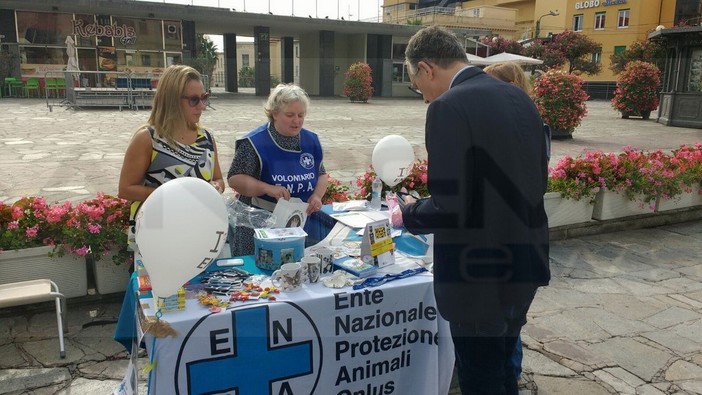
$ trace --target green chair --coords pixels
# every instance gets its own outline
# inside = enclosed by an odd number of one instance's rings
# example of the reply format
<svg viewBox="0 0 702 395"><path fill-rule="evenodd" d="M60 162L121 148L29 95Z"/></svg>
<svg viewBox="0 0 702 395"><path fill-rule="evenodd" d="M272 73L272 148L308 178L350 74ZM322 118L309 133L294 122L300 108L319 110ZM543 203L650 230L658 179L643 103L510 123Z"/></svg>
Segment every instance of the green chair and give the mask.
<svg viewBox="0 0 702 395"><path fill-rule="evenodd" d="M65 78L56 78L56 85L57 93L60 93L61 95L65 95L66 83L66 82Z"/></svg>
<svg viewBox="0 0 702 395"><path fill-rule="evenodd" d="M46 78L45 81L45 88L44 86L46 97L54 97L54 93L58 98L58 83L56 78Z"/></svg>
<svg viewBox="0 0 702 395"><path fill-rule="evenodd" d="M22 95L22 80L14 77L5 77L4 84L7 96L12 97L16 95Z"/></svg>
<svg viewBox="0 0 702 395"><path fill-rule="evenodd" d="M37 78L29 78L26 82L24 86L24 95L27 97L31 97L33 96L29 93L33 91L36 92L36 97L40 97L40 88L39 79Z"/></svg>

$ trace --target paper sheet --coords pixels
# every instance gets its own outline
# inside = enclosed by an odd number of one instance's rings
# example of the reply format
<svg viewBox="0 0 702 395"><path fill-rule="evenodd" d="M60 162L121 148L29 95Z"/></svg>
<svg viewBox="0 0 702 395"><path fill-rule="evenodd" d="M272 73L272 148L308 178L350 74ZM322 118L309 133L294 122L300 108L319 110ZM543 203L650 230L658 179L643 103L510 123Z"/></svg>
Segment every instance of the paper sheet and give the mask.
<svg viewBox="0 0 702 395"><path fill-rule="evenodd" d="M333 214L329 215L346 226L353 228L364 228L366 224L385 219L389 219L390 211L355 211L353 212L349 212Z"/></svg>
<svg viewBox="0 0 702 395"><path fill-rule="evenodd" d="M304 227L307 216L306 212L307 208L307 203L298 198L291 198L290 200L280 199L277 203L273 211L273 215L276 220L274 227L276 228L295 227Z"/></svg>

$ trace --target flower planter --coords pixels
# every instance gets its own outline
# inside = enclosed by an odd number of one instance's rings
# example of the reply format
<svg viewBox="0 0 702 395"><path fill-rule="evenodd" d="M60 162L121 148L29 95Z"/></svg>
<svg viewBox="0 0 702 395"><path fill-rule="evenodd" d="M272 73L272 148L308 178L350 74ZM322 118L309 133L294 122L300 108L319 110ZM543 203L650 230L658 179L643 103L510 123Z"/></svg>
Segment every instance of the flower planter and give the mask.
<svg viewBox="0 0 702 395"><path fill-rule="evenodd" d="M622 118L624 119L628 119L632 116L641 116L643 120L649 120L651 111L649 110L650 111L630 112L622 112Z"/></svg>
<svg viewBox="0 0 702 395"><path fill-rule="evenodd" d="M86 260L92 267L97 292L104 295L112 293L123 292L126 290L130 277L128 262L120 265L115 265L112 259L112 255L102 256L102 259L96 262L90 257L86 255Z"/></svg>
<svg viewBox="0 0 702 395"><path fill-rule="evenodd" d="M677 209L687 208L702 205L702 195L700 195L700 187L698 186L689 192L685 192L670 199L658 199L656 203L656 211L659 212Z"/></svg>
<svg viewBox="0 0 702 395"><path fill-rule="evenodd" d="M651 213L656 208L654 203L652 208L651 204L643 202L643 199L630 200L625 194L606 190L600 190L596 195L592 218L598 220L606 220Z"/></svg>
<svg viewBox="0 0 702 395"><path fill-rule="evenodd" d="M46 278L55 282L60 290L67 298L85 296L87 292L87 271L85 260L70 254L59 257L49 257L48 253L54 249L50 246L44 246L17 250L3 251L0 255L0 283L4 284L15 282Z"/></svg>
<svg viewBox="0 0 702 395"><path fill-rule="evenodd" d="M572 139L573 137L572 135L574 131L574 128L566 129L562 129L552 128L552 133L551 138L557 140Z"/></svg>
<svg viewBox="0 0 702 395"><path fill-rule="evenodd" d="M592 217L594 204L589 201L589 199L575 200L563 198L559 192L549 192L544 195L544 204L550 228L567 225L586 222L590 221Z"/></svg>

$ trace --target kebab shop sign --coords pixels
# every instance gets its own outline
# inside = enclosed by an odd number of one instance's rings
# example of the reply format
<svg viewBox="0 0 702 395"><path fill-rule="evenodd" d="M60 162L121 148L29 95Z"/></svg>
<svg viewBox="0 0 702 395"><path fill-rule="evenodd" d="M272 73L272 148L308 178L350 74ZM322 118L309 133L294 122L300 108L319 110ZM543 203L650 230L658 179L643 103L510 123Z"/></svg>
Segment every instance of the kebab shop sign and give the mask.
<svg viewBox="0 0 702 395"><path fill-rule="evenodd" d="M84 24L84 20L73 20L73 33L82 37L85 38L96 36L100 36L118 38L122 44L126 45L131 44L135 44L137 37L135 28L123 24L122 26L114 25L104 25L96 23Z"/></svg>

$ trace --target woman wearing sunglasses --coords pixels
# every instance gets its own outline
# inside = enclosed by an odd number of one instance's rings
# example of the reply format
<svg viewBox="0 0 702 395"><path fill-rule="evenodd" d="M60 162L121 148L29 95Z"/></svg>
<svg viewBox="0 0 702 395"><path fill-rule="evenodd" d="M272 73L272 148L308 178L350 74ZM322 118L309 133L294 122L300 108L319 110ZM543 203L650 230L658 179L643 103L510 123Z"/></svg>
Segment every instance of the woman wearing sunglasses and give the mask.
<svg viewBox="0 0 702 395"><path fill-rule="evenodd" d="M207 181L221 194L224 190L224 184L218 160L216 144L212 135L199 124L200 116L209 102L209 94L205 92L200 73L191 67L180 65L175 65L167 68L160 78L149 119L145 125L141 126L132 138L126 151L119 180L119 196L133 202L131 209L131 224L142 202L159 186L170 180L181 177L196 177Z"/></svg>
<svg viewBox="0 0 702 395"><path fill-rule="evenodd" d="M304 89L292 84L280 84L272 91L264 107L264 111L269 121L236 141L235 155L228 173L228 184L240 194L240 201L256 207L272 211L279 199L299 198L308 203L307 212L308 216L320 210L322 206L321 200L326 190L328 178L322 162L323 156L321 144L316 134L302 127L309 104L309 99ZM233 256L254 254L253 229L237 226L234 232L230 231L230 244Z"/></svg>

